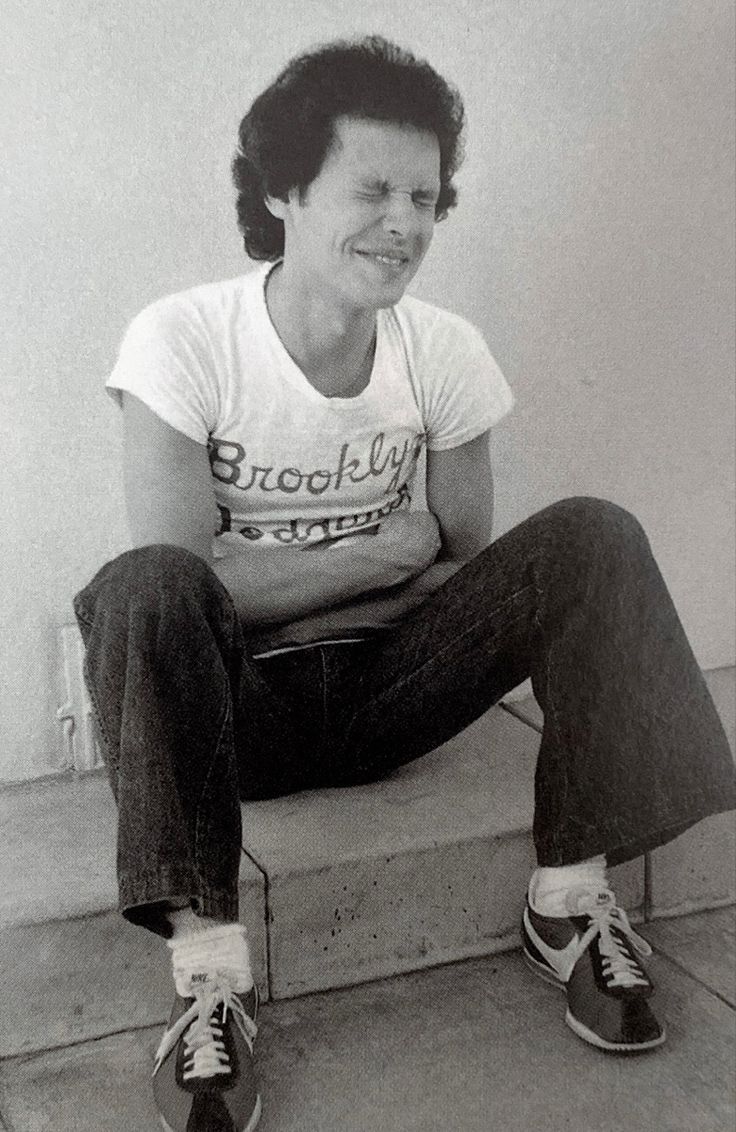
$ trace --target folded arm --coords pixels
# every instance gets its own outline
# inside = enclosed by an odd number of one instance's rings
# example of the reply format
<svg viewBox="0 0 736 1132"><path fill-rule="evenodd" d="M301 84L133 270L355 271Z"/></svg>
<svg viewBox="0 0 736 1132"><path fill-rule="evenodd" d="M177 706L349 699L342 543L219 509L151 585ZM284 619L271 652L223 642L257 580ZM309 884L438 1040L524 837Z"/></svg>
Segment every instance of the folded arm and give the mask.
<svg viewBox="0 0 736 1132"><path fill-rule="evenodd" d="M494 491L488 432L465 444L444 452L427 452L427 504L439 528L441 548L437 558L412 578L386 591L370 593L328 609L315 612L284 627L282 634L284 642L304 642L360 629L389 627L398 623L420 607L433 592L491 542L494 501ZM271 645L278 644L278 636L270 639ZM421 513L407 517L421 519Z"/></svg>
<svg viewBox="0 0 736 1132"><path fill-rule="evenodd" d="M301 619L336 606L398 587L424 571L434 560L440 548L439 529L431 516L397 512L383 520L377 534L347 539L333 547L311 553L288 550L272 553L247 545L221 560L212 557L212 538L218 517L207 449L166 424L136 397L126 393L123 398L124 432L124 482L130 533L135 546L166 543L184 547L206 560L229 591L244 622L253 626Z"/></svg>

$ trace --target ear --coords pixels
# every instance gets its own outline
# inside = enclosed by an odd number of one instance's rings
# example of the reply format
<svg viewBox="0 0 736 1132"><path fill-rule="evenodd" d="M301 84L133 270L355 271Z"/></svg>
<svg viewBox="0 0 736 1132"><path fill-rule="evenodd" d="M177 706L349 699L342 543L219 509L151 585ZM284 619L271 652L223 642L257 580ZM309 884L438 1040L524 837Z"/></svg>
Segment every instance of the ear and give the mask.
<svg viewBox="0 0 736 1132"><path fill-rule="evenodd" d="M284 221L288 210L288 201L275 197L267 196L264 201L266 207L271 214L276 218Z"/></svg>

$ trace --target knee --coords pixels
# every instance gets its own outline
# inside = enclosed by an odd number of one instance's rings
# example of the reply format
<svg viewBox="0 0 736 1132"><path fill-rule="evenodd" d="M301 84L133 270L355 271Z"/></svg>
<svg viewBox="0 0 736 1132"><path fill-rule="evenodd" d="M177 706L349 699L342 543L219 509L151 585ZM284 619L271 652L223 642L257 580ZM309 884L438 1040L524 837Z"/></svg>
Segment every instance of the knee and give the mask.
<svg viewBox="0 0 736 1132"><path fill-rule="evenodd" d="M192 578L198 578L211 572L211 566L200 556L178 545L161 543L138 547L124 553L112 562L112 566L119 566L126 575L166 581L188 580Z"/></svg>
<svg viewBox="0 0 736 1132"><path fill-rule="evenodd" d="M646 534L639 520L630 511L608 500L589 496L575 496L563 499L551 505L546 510L549 520L557 526L566 543L574 540L580 547L599 551L602 545L637 548L649 546Z"/></svg>
<svg viewBox="0 0 736 1132"><path fill-rule="evenodd" d="M152 544L127 551L105 564L88 584L72 600L78 620L91 622L99 599L104 596L106 602L113 601L127 604L134 600L138 603L144 603L148 600L158 603L161 593L189 589L193 586L198 589L211 583L220 584L208 563L198 556L182 547L171 544Z"/></svg>

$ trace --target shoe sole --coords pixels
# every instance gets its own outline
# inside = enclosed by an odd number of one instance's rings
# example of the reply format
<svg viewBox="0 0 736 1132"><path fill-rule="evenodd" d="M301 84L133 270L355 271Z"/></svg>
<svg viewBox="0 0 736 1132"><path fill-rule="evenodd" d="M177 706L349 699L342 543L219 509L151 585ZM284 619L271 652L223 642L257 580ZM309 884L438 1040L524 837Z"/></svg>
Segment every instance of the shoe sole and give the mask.
<svg viewBox="0 0 736 1132"><path fill-rule="evenodd" d="M588 1044L607 1052L626 1054L630 1054L647 1051L661 1046L666 1040L666 1031L663 1027L661 1033L657 1038L645 1043L610 1043L588 1028L574 1016L568 1007L565 1018L566 1024L576 1035ZM566 985L554 973L542 965L524 950L524 958L527 965L533 972L545 982L561 991L566 993Z"/></svg>
<svg viewBox="0 0 736 1132"><path fill-rule="evenodd" d="M248 1123L239 1132L253 1132L259 1123L262 1112L262 1105L260 1095L256 1097L256 1104ZM175 1132L168 1124L162 1115L160 1115L160 1121L164 1132Z"/></svg>
<svg viewBox="0 0 736 1132"><path fill-rule="evenodd" d="M609 1043L588 1028L572 1015L568 1007L565 1020L570 1029L579 1037L591 1045L607 1052L626 1054L634 1054L647 1051L661 1046L666 1041L666 1033L663 1027L660 1035L656 1039L643 1043Z"/></svg>

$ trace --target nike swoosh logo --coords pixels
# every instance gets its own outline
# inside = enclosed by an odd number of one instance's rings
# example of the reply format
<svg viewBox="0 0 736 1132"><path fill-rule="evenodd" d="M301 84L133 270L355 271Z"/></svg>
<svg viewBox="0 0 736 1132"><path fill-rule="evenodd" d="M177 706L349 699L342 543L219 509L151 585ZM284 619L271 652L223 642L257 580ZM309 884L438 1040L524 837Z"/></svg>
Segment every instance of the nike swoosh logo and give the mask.
<svg viewBox="0 0 736 1132"><path fill-rule="evenodd" d="M539 935L534 928L528 913L528 908L525 908L523 915L525 928L531 941L541 954L549 963L562 981L566 983L570 976L579 956L578 944L579 936L575 935L563 949L555 949L550 947Z"/></svg>

